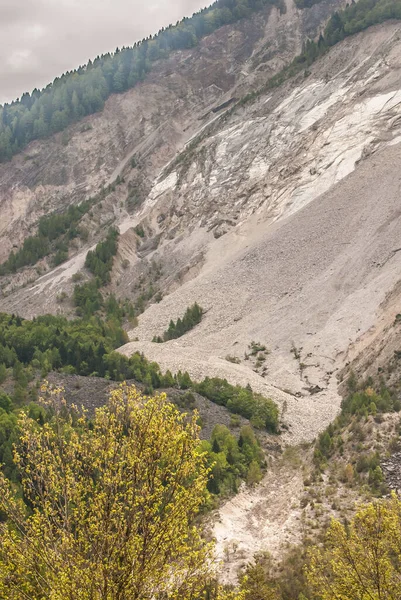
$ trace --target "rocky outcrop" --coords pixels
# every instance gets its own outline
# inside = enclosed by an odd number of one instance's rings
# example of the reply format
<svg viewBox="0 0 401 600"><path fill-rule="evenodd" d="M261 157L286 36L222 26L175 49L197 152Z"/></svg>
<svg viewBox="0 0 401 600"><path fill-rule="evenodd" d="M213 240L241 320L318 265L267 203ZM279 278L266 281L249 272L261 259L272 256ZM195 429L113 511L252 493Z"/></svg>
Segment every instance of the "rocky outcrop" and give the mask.
<svg viewBox="0 0 401 600"><path fill-rule="evenodd" d="M391 456L391 458L381 463L381 467L385 476L386 482L391 490L393 490L399 494L401 491L401 452L397 452Z"/></svg>

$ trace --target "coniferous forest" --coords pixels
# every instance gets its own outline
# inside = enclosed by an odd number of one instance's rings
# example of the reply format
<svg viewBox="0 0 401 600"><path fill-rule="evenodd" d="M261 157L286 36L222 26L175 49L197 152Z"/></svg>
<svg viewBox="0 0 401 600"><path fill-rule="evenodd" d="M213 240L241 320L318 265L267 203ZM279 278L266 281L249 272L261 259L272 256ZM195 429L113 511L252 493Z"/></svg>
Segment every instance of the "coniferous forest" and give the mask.
<svg viewBox="0 0 401 600"><path fill-rule="evenodd" d="M43 90L34 89L32 93L26 93L18 100L0 108L0 162L7 161L33 140L44 138L52 134L63 130L72 123L101 110L110 94L124 92L143 80L155 61L168 57L172 51L192 48L204 37L224 25L233 23L247 17L266 6L274 4L277 0L217 0L211 6L176 24L160 30L157 35L152 35L128 48L116 49L115 53L108 53L97 57L86 64L57 78Z"/></svg>
<svg viewBox="0 0 401 600"><path fill-rule="evenodd" d="M120 93L128 90L144 79L156 61L168 57L173 51L195 47L199 40L226 24L234 23L269 5L283 6L279 0L218 0L211 6L176 24L162 29L156 34L136 43L132 47L124 48L97 57L77 69L64 74L42 90L35 89L32 93L25 93L21 98L0 108L0 162L8 161L31 142L61 131L71 124L102 109L107 98L113 93ZM329 21L324 36L320 36L319 42L310 41L300 56L288 67L273 78L272 85L297 72L296 66L303 62L310 64L329 48L348 36L389 19L401 19L401 0L360 0L349 5L343 10L336 12ZM322 0L295 0L298 8L307 8Z"/></svg>

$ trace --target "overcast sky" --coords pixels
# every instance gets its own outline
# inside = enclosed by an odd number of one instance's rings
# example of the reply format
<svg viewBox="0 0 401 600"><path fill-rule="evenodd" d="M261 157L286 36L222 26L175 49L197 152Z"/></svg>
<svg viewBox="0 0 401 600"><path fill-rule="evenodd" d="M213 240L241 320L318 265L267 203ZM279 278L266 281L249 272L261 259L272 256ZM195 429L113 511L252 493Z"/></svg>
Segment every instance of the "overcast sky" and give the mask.
<svg viewBox="0 0 401 600"><path fill-rule="evenodd" d="M43 87L57 76L82 64L102 53L114 50L117 46L130 45L165 26L211 3L207 0L24 0L0 0L0 103L8 102L21 96L23 92Z"/></svg>

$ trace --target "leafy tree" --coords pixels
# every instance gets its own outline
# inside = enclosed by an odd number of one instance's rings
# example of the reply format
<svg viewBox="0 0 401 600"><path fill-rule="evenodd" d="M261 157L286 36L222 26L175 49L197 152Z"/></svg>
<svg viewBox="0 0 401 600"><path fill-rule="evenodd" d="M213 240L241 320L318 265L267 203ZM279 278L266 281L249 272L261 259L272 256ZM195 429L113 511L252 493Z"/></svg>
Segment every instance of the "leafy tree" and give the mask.
<svg viewBox="0 0 401 600"><path fill-rule="evenodd" d="M100 600L171 598L192 599L199 595L210 575L212 546L202 540L193 520L204 501L208 474L204 453L200 452L196 416L188 420L161 395L153 398L143 398L134 387L123 386L113 392L107 406L97 410L92 424L85 415L77 416L64 412L58 390L51 392L50 396L54 417L42 427L23 413L20 420L21 433L16 456L25 498L33 510L28 511L23 503L14 497L13 487L0 475L0 507L9 520L0 527L0 594L9 599L55 600L76 599Z"/></svg>
<svg viewBox="0 0 401 600"><path fill-rule="evenodd" d="M105 372L105 356L127 341L126 333L122 330L118 323L111 321L102 322L98 319L80 320L69 321L63 317L47 316L39 317L32 321L19 319L9 315L0 313L0 357L3 363L12 368L17 382L21 387L26 388L28 371L26 367L32 364L37 368L45 368L46 373L50 370L71 366L80 374L90 374L95 371ZM85 372L84 363L91 369L90 373ZM136 365L138 361L134 359L131 363ZM144 360L142 367L146 370L144 366L148 362Z"/></svg>
<svg viewBox="0 0 401 600"><path fill-rule="evenodd" d="M346 526L333 519L327 534L323 548L314 548L311 552L307 575L309 583L320 600L334 600L351 598L396 600L401 597L401 540L400 536L401 524L401 501L394 495L389 501L381 501L361 507L350 525Z"/></svg>

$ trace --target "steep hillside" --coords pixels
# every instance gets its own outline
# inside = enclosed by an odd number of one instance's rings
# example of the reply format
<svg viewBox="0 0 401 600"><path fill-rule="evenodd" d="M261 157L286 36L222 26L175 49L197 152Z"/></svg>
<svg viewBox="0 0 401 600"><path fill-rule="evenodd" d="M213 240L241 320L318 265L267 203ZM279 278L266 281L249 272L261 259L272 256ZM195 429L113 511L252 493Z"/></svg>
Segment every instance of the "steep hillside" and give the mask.
<svg viewBox="0 0 401 600"><path fill-rule="evenodd" d="M308 478L314 468L311 442L336 418L351 369L361 378L383 374L395 390L400 381L401 273L401 84L401 22L387 21L338 42L316 61L304 62L278 85L265 84L307 46L305 39L319 35L332 12L346 5L342 0L325 0L303 11L287 0L286 10L273 7L214 32L193 49L178 52L156 64L144 82L125 94L110 96L103 111L44 141L35 141L9 163L0 165L0 262L37 230L40 217L88 201L82 216L65 234L62 263L55 267L51 254L0 277L0 310L30 318L43 314L91 315L91 300L78 306L73 292L77 283L91 282L118 311L117 297L132 309L107 323L112 336L116 322L125 324L130 341L110 356L128 338L123 330L109 349L83 341L88 358L81 356L78 337L69 354L80 354L80 372L72 361L63 375L70 398L82 399L74 385L92 390L101 403L110 373L125 377L123 357L139 352L171 374L157 377L179 383L185 370L196 383L207 377L219 377L242 386L246 398L264 394L280 406L281 436L264 442L269 469L260 487L244 488L219 511L211 532L216 538L218 556L227 560L226 581L234 582L238 569L256 550L268 550L278 557L286 544L301 542L306 520L318 519L317 530L330 515L342 516L327 498L324 515L302 505ZM364 423L367 452L387 452L398 431L395 414L375 420L373 411ZM328 455L344 468L355 463L360 441L350 422L337 434L350 444L345 453ZM196 398L209 432L217 421L236 427L224 407L211 406L206 398ZM86 254L107 237L111 225L114 247L103 261L103 278L88 263ZM341 485L350 514L362 477ZM333 478L313 471L318 492L341 476L332 470ZM196 303L201 307L197 320L181 325L185 312ZM26 368L46 370L45 348ZM79 321L84 334L97 321ZM105 377L96 379L78 377L75 373ZM163 335L181 328L182 336ZM127 378L136 377L133 366Z"/></svg>
<svg viewBox="0 0 401 600"><path fill-rule="evenodd" d="M222 115L213 112L206 127L197 121L192 140L172 161L167 161L177 144L194 132L195 122L189 123L189 104L174 113L187 122L188 132L175 133L167 152L160 127L149 135L156 146L143 153L129 151L123 158L109 146L107 153L115 168L109 179L124 178L87 219L92 238L66 263L39 278L34 284L12 292L17 280L12 276L0 308L28 316L49 312L72 312L71 297L74 284L72 277L83 268L88 247L114 216L122 234L110 288L123 298L133 298L157 266L158 286L166 298L148 308L130 338L135 340L121 350L128 355L138 349L170 371L185 369L196 379L213 374L255 388L280 402L289 426L288 440L312 439L334 417L338 409L337 374L344 365L346 349L376 322L378 308L399 278L397 218L398 179L394 177L399 160L400 100L398 77L400 66L399 24L387 23L342 41L311 68L284 85ZM306 15L289 4L286 15L272 12L266 26L249 21L234 29L224 28L207 40L215 45L214 58L232 38L232 51L241 49L243 61L264 44L274 30L280 41L295 22L300 32ZM207 311L200 325L181 339L162 344L150 342L196 301ZM130 111L139 96L150 120L161 119L146 83L125 95L109 100ZM129 216L121 202L132 180L140 182L142 206ZM260 362L244 359L252 340L263 343L271 353ZM97 125L112 131L112 107L93 119L93 129L81 135L94 136ZM234 74L218 80L230 90L245 77L237 64ZM174 57L195 86L195 75L181 53ZM202 71L208 90L216 71L211 59ZM252 46L239 44L238 36L249 41L251 25L255 32ZM35 268L26 270L17 277L37 276ZM2 169L10 175L20 157ZM290 31L294 53L300 43ZM206 61L199 47L197 65ZM163 167L152 185L150 175ZM65 151L72 153L74 136ZM58 299L62 293L68 297L61 305ZM314 6L321 16L325 5ZM129 162L134 155L141 168ZM133 232L139 224L143 237ZM163 125L171 132L172 120ZM166 116L172 104L165 102Z"/></svg>
<svg viewBox="0 0 401 600"><path fill-rule="evenodd" d="M155 223L158 214L172 215L168 228L164 219L159 229L161 236L177 227L174 241L161 241L152 258L162 257L176 266L183 257L203 250L202 265L187 274L189 281L170 283L176 290L144 314L131 337L140 339L122 350L129 353L138 348L168 369L183 365L195 376L218 373L244 382L248 377L252 385L286 404L287 417L293 426L293 439L311 438L334 417L340 400L336 390L336 371L344 365L347 348L375 323L379 306L400 276L398 218L399 120L400 98L397 81L400 57L399 26L388 24L343 42L318 63L307 80L303 78L239 111L189 153L189 159L154 187L141 215L144 222ZM207 311L201 324L181 340L155 345L150 340L165 329L170 319L179 317L196 299ZM255 365L243 359L252 340L263 342L271 352L258 375L253 372ZM224 360L227 355L235 355L243 364L236 365Z"/></svg>
<svg viewBox="0 0 401 600"><path fill-rule="evenodd" d="M63 132L43 141L34 142L10 162L0 165L0 205L3 217L0 227L0 261L5 259L13 245L19 246L40 216L54 210L60 210L71 203L76 203L97 192L117 177L134 154L140 158L141 173L128 173L127 183L132 179L141 196L145 196L152 180L169 159L174 156L177 149L215 115L211 110L274 73L299 52L305 35L315 36L320 26L341 2L337 0L326 0L322 4L307 11L297 11L290 2L284 15L275 7L266 9L251 18L220 29L200 42L196 48L177 52L154 66L145 81L127 93L110 97L103 112L89 117ZM126 199L127 187L113 198L113 205L105 219L112 217L121 218L120 201Z"/></svg>

